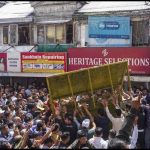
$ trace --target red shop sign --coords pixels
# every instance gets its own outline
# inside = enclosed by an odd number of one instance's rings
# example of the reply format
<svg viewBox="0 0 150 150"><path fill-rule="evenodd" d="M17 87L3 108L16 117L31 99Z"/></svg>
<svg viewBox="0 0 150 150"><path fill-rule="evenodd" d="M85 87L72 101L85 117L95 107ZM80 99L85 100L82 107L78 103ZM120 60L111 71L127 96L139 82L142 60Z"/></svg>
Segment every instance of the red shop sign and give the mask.
<svg viewBox="0 0 150 150"><path fill-rule="evenodd" d="M0 53L0 72L7 72L7 53Z"/></svg>
<svg viewBox="0 0 150 150"><path fill-rule="evenodd" d="M70 48L68 51L68 71L79 70L77 69L85 68L93 66L97 66L105 64L113 63L115 62L127 60L128 61L129 69L130 69L132 74L143 74L147 75L150 74L150 48L148 47L121 47L117 48L113 47L106 47L108 48L102 47L94 47L90 48Z"/></svg>

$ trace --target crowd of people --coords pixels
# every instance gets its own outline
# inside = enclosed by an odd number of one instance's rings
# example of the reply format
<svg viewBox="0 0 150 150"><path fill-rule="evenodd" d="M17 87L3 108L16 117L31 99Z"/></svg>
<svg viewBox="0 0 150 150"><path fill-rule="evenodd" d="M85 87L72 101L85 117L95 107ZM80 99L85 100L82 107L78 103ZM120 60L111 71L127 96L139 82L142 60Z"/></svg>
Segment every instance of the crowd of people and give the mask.
<svg viewBox="0 0 150 150"><path fill-rule="evenodd" d="M94 95L89 95L97 97L102 108L98 109L95 116L90 111L89 106L86 102L82 102L82 100L90 97L86 95L79 95L75 98L61 99L57 100L50 104L50 96L47 87L42 83L37 86L35 82L26 87L19 84L16 86L4 85L0 84L0 149L71 149L136 149L145 148L150 149L150 94L147 88L136 88L129 92L126 92L119 88L115 91L104 90L100 90ZM68 110L66 105L71 101L75 101L78 107L74 109L73 113ZM111 113L109 105L110 101L111 101L115 109L115 115ZM54 108L54 112L52 111L52 107ZM106 95L109 95L109 99Z"/></svg>

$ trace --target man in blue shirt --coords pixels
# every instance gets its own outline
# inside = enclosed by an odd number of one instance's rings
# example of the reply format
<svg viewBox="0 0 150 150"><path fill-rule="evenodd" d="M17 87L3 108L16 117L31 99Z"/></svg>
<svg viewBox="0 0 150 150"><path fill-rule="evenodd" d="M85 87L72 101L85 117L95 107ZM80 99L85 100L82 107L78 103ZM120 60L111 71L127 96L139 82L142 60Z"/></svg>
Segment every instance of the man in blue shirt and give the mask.
<svg viewBox="0 0 150 150"><path fill-rule="evenodd" d="M1 144L3 142L9 142L11 145L13 141L13 136L9 133L9 129L7 124L5 124L1 126L0 140Z"/></svg>
<svg viewBox="0 0 150 150"><path fill-rule="evenodd" d="M105 141L108 137L109 133L109 127L110 121L106 114L105 110L103 109L99 109L98 112L98 114L94 119L96 126L97 127L101 127L103 130L103 139L105 139Z"/></svg>

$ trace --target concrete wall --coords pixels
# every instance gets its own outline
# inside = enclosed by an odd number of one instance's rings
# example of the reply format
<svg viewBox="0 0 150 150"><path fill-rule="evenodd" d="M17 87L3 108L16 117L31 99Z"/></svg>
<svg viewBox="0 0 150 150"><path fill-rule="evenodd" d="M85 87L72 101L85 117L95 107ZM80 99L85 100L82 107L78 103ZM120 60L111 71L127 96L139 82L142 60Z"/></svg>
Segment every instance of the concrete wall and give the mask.
<svg viewBox="0 0 150 150"><path fill-rule="evenodd" d="M42 1L40 2L30 2L35 11L34 10L35 18L35 22L46 20L52 19L63 18L72 18L72 16L75 10L76 10L82 6L76 3L78 2L74 1Z"/></svg>

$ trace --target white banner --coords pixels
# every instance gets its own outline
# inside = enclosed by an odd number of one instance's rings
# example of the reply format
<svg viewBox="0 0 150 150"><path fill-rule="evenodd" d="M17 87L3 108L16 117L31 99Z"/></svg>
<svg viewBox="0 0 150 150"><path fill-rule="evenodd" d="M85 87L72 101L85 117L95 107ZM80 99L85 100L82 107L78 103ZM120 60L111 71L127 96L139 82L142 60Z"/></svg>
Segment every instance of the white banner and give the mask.
<svg viewBox="0 0 150 150"><path fill-rule="evenodd" d="M21 72L21 56L20 52L8 52L7 55L7 71L10 72Z"/></svg>

